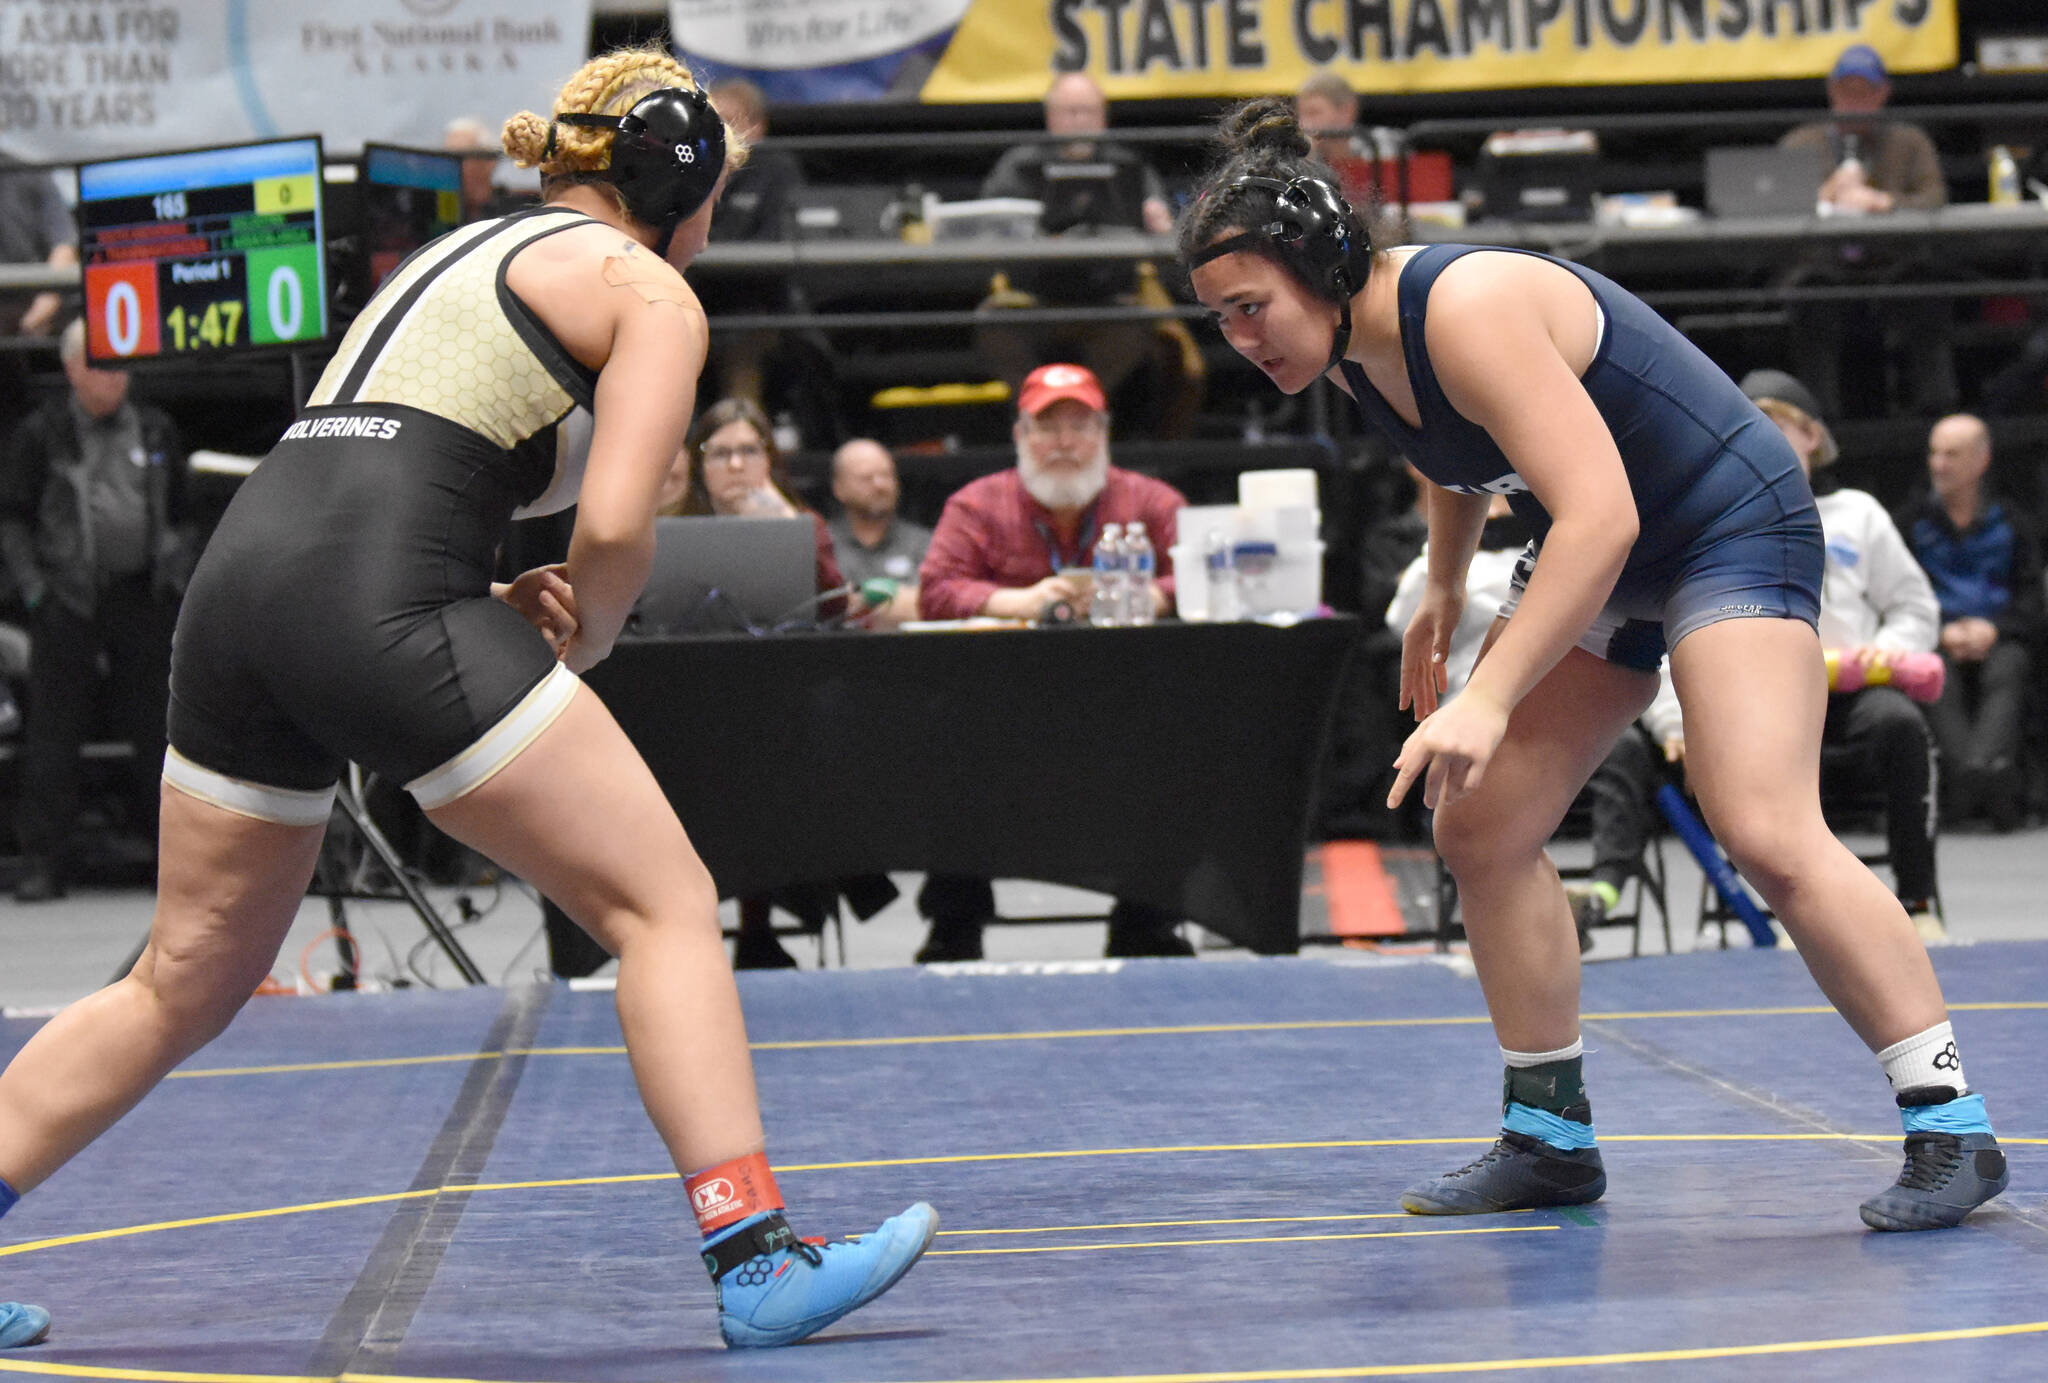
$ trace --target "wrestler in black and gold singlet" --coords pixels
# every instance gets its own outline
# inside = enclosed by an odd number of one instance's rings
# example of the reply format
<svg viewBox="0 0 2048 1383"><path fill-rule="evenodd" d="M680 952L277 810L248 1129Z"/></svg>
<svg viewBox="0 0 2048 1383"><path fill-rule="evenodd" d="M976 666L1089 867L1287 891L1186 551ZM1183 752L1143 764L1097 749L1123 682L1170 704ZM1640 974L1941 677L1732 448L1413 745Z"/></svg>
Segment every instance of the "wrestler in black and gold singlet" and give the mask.
<svg viewBox="0 0 2048 1383"><path fill-rule="evenodd" d="M199 565L181 614L174 644L167 778L183 791L246 815L292 824L324 823L345 760L403 782L427 808L456 799L507 763L566 706L576 682L535 627L489 591L494 557L514 514L550 512L575 502L581 466L558 460L557 426L576 404L590 405L595 375L575 361L505 283L512 256L542 237L592 222L578 212L544 207L457 230L421 249L397 270L352 326L303 411L235 497Z"/></svg>

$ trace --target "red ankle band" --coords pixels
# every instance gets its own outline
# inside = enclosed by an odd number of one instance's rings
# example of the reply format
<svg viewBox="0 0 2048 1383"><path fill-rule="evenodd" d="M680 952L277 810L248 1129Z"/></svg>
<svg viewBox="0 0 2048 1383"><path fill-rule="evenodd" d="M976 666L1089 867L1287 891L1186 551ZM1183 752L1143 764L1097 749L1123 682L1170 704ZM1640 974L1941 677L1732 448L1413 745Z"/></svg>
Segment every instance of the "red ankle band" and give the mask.
<svg viewBox="0 0 2048 1383"><path fill-rule="evenodd" d="M708 1168L685 1178L684 1185L701 1232L708 1234L753 1216L783 1208L783 1201L764 1152L756 1152Z"/></svg>

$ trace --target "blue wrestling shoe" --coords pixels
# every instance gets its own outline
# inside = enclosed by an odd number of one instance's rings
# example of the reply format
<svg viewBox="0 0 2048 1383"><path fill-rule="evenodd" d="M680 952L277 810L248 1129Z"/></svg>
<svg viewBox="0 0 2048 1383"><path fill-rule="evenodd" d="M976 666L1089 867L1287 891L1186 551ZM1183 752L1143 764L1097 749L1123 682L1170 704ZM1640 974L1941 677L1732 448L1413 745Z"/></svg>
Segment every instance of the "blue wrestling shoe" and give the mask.
<svg viewBox="0 0 2048 1383"><path fill-rule="evenodd" d="M816 1243L798 1238L780 1213L766 1215L704 1249L703 1258L717 1289L722 1336L730 1348L759 1348L792 1344L820 1330L880 1295L907 1273L929 1245L938 1227L938 1214L929 1204L917 1203L856 1242Z"/></svg>
<svg viewBox="0 0 2048 1383"><path fill-rule="evenodd" d="M48 1312L37 1306L14 1303L0 1303L0 1349L23 1347L38 1343L46 1336L52 1319Z"/></svg>

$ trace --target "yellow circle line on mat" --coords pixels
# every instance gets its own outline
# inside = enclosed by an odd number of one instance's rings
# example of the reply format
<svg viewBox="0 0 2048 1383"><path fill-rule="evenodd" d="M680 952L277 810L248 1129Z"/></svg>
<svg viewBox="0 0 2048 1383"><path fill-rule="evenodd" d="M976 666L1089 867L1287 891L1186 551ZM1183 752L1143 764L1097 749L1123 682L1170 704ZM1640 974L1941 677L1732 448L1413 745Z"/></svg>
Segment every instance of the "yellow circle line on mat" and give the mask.
<svg viewBox="0 0 2048 1383"><path fill-rule="evenodd" d="M791 1040L749 1044L753 1051L785 1051L1133 1037L1474 1025L1492 1021L1484 1015L1341 1020L1311 1020L876 1037ZM323 1072L493 1060L506 1056L624 1056L623 1045L546 1047L394 1057L173 1071L170 1080ZM1583 1022L1607 1022L1719 1018L1828 1015L1835 1011L1827 1005L1775 1007L1591 1012L1580 1015ZM1949 1003L1950 1012L2048 1011L2048 1001Z"/></svg>
<svg viewBox="0 0 2048 1383"><path fill-rule="evenodd" d="M1549 1232L1559 1230L1556 1224L1476 1228L1362 1232L1195 1239L1166 1241L963 1249L927 1250L926 1257L1007 1255L1094 1252L1117 1250L1222 1245L1286 1243L1393 1238L1433 1237Z"/></svg>
<svg viewBox="0 0 2048 1383"><path fill-rule="evenodd" d="M1371 1220L1412 1220L1414 1216L1405 1211L1346 1214L1223 1218L1105 1223L1042 1227L939 1230L937 1237L1007 1235L1105 1231L1156 1228L1264 1224L1345 1222ZM1512 1215L1531 1214L1531 1210L1520 1209L1501 1212Z"/></svg>
<svg viewBox="0 0 2048 1383"><path fill-rule="evenodd" d="M79 1244L159 1232L448 1195L645 1183L678 1179L674 1171L443 1186L105 1229L0 1247L0 1258ZM771 1169L778 1174L954 1164L1173 1155L1491 1144L1494 1135L1386 1139L1330 1140L998 1152L779 1165ZM1837 1142L1896 1142L1897 1134L1803 1133L1721 1134L1605 1135L1602 1143ZM2048 1136L2000 1138L2003 1146L2048 1145Z"/></svg>
<svg viewBox="0 0 2048 1383"><path fill-rule="evenodd" d="M1895 1334L1614 1353L1310 1368L966 1380L955 1383L1301 1383L1305 1381L1425 1376L1644 1364L1787 1355L1967 1341L2048 1333L2048 1320L2024 1323ZM121 1380L125 1383L501 1383L497 1381L441 1376L389 1375L351 1372L325 1378L289 1375L211 1373L0 1361L0 1372L52 1377Z"/></svg>

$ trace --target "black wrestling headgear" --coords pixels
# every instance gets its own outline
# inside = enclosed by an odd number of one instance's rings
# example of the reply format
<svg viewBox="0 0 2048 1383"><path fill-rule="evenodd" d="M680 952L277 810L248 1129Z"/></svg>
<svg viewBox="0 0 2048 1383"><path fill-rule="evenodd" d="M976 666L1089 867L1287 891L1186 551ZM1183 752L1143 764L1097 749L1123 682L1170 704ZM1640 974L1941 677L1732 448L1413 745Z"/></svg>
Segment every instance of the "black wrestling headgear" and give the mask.
<svg viewBox="0 0 2048 1383"><path fill-rule="evenodd" d="M1345 302L1363 286L1370 271L1371 245L1353 230L1355 218L1351 208L1335 185L1320 177L1304 176L1286 182L1256 175L1236 179L1224 189L1251 188L1274 193L1274 221L1207 246L1190 261L1190 269L1264 241L1271 244L1288 266L1317 291L1335 302Z"/></svg>
<svg viewBox="0 0 2048 1383"><path fill-rule="evenodd" d="M1274 220L1253 230L1244 231L1207 246L1189 261L1190 270L1220 257L1263 245L1271 245L1283 263L1315 291L1340 307L1340 317L1326 368L1334 368L1348 350L1351 326L1350 299L1365 283L1371 268L1371 245L1363 235L1354 232L1354 212L1339 190L1323 177L1305 176L1286 181L1260 176L1243 176L1228 184L1224 191L1245 187L1274 193Z"/></svg>
<svg viewBox="0 0 2048 1383"><path fill-rule="evenodd" d="M579 113L557 115L558 122L578 127L616 130L604 179L616 186L630 215L659 232L655 253L665 255L676 227L702 206L717 184L725 164L726 146L724 123L702 91L669 86L642 97L626 115L618 117Z"/></svg>

